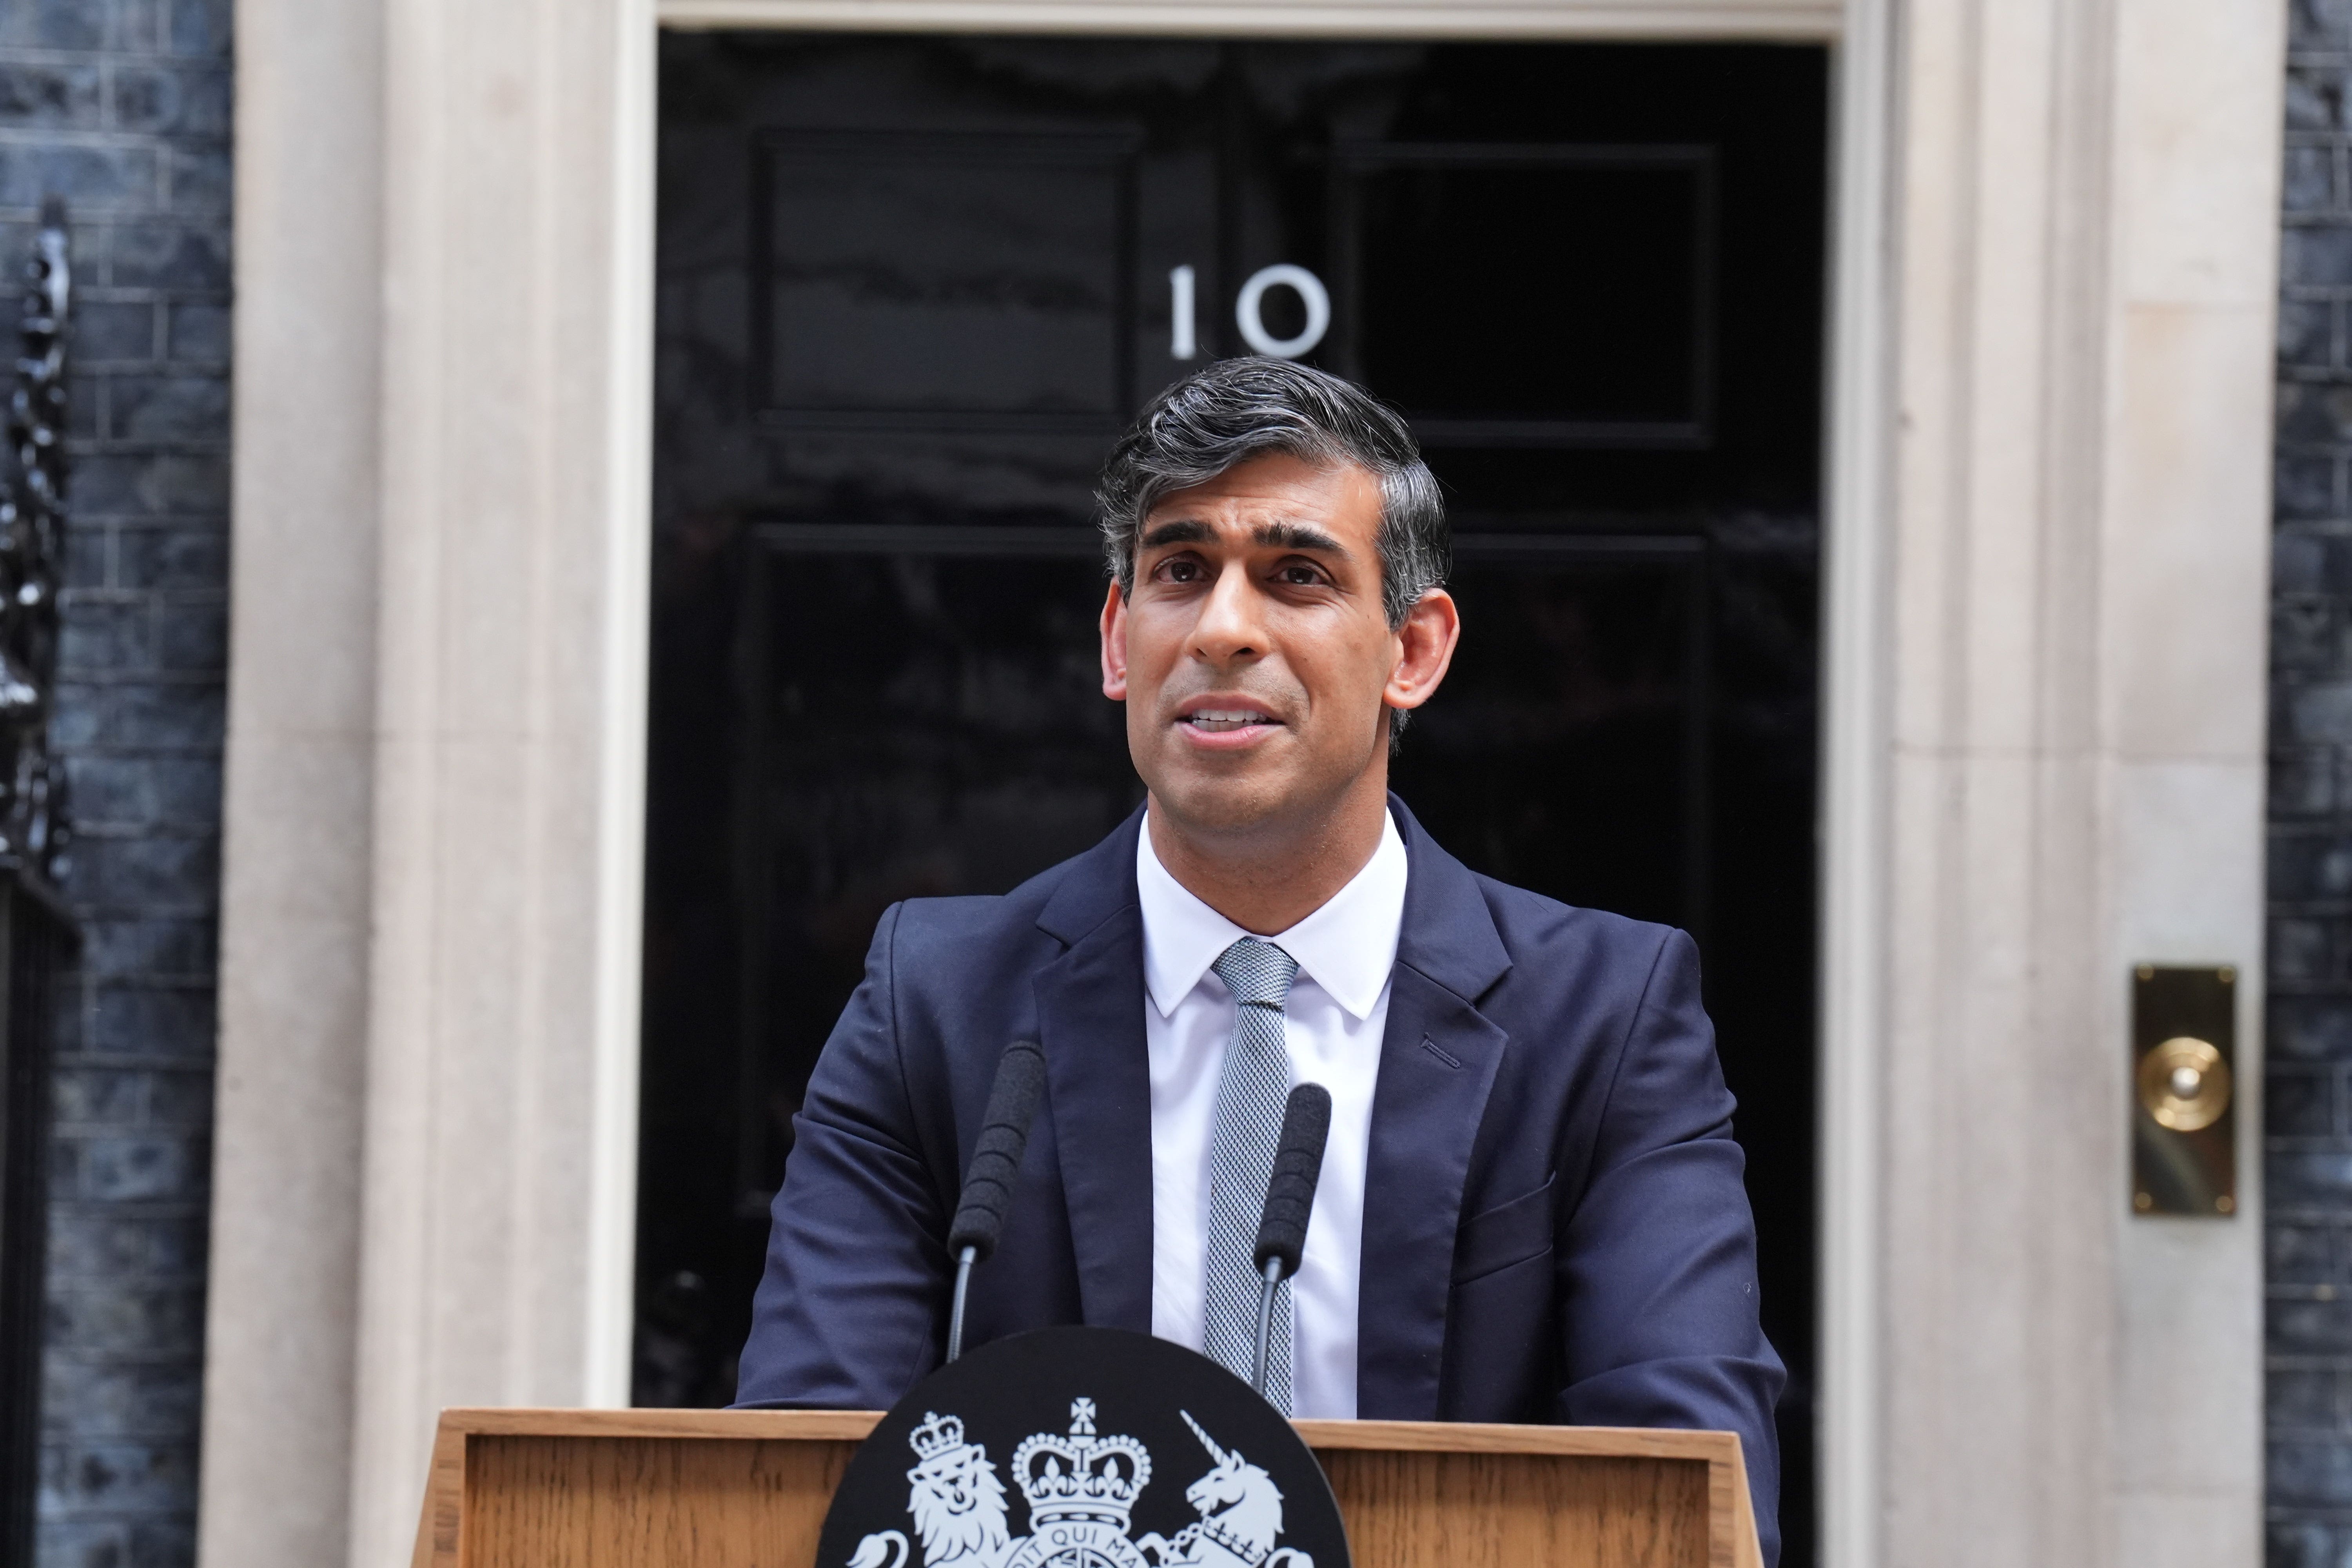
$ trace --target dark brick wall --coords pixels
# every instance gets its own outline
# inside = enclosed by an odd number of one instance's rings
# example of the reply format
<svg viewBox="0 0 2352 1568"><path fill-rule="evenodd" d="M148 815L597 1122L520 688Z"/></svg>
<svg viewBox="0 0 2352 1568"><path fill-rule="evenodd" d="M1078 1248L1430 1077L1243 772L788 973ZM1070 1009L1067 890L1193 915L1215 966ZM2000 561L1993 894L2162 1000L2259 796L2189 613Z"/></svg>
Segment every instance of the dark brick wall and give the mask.
<svg viewBox="0 0 2352 1568"><path fill-rule="evenodd" d="M2293 0L2287 86L2277 422L2271 741L2267 1111L2265 1132L2268 1562L2275 1568L2342 1568L2352 1562L2352 0Z"/></svg>
<svg viewBox="0 0 2352 1568"><path fill-rule="evenodd" d="M70 206L78 288L71 432L73 521L55 737L68 763L79 832L65 889L82 919L88 942L61 1019L39 1561L44 1568L145 1568L193 1560L207 1195L226 607L231 0L0 0L0 263L16 267L44 193L62 195Z"/></svg>

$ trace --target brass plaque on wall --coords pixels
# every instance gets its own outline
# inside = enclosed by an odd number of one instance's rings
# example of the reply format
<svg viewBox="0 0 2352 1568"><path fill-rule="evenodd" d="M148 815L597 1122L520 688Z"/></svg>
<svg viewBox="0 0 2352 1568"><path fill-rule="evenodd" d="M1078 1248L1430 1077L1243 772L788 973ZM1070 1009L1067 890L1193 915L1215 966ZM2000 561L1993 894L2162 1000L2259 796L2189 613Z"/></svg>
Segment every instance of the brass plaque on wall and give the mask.
<svg viewBox="0 0 2352 1568"><path fill-rule="evenodd" d="M2234 1215L2236 1155L2235 968L2141 965L2135 969L2128 1084L2133 1133L2133 1207L2139 1214L2221 1217Z"/></svg>

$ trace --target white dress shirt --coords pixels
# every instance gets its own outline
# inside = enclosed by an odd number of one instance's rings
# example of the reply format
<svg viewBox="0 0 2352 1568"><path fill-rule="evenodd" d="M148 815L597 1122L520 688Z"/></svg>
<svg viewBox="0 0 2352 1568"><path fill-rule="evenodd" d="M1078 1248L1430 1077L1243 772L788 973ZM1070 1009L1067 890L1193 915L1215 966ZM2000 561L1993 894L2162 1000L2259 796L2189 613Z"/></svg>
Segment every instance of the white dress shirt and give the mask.
<svg viewBox="0 0 2352 1568"><path fill-rule="evenodd" d="M1371 1111L1408 875L1407 855L1392 819L1384 814L1382 837L1369 863L1324 905L1272 941L1300 966L1288 997L1285 1033L1294 1082L1318 1082L1332 1095L1331 1123L1300 1268L1294 1279L1293 1411L1300 1417L1353 1418L1357 1412L1358 1303L1364 1194ZM1196 1350L1202 1348L1211 1146L1219 1075L1236 1011L1228 990L1209 966L1244 931L1182 887L1157 859L1148 825L1139 837L1137 876L1143 931L1153 1169L1153 1334Z"/></svg>

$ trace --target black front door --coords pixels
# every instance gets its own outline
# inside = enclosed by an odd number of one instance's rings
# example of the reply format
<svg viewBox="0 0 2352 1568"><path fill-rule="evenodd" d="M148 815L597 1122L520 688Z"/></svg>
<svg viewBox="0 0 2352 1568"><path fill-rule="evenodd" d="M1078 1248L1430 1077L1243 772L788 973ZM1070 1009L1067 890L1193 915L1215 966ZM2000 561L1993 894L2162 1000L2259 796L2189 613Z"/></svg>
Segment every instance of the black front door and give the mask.
<svg viewBox="0 0 2352 1568"><path fill-rule="evenodd" d="M1762 1237L1766 1325L1795 1374L1783 1415L1790 1563L1810 1560L1813 1304L1814 697L1825 55L1816 48L1301 43L778 35L670 35L663 55L655 600L637 1389L641 1403L724 1403L798 1097L885 906L906 896L999 891L1098 839L1139 800L1118 710L1099 696L1094 626L1104 589L1088 493L1106 447L1142 399L1209 357L1276 352L1357 377L1409 415L1450 500L1465 633L1452 677L1407 735L1394 785L1439 840L1475 868L1558 898L1686 926L1699 938Z"/></svg>

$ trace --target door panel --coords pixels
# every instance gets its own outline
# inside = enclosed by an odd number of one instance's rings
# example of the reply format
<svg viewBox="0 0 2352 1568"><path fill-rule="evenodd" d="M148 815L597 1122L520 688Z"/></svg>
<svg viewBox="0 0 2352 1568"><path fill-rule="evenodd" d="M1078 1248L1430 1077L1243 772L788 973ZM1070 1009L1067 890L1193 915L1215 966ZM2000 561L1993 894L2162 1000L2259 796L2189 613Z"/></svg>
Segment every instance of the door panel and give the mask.
<svg viewBox="0 0 2352 1568"><path fill-rule="evenodd" d="M741 966L742 1105L760 1109L738 1121L737 1202L760 1213L780 1182L814 1041L822 1042L856 981L879 916L899 899L1003 889L1098 841L1130 812L1141 794L1126 757L1122 710L1102 700L1095 626L1102 591L1099 563L1082 537L1042 555L1035 541L982 529L876 550L869 531L772 524L755 531L744 576L748 679L738 698L747 746L737 785L740 835L733 861L751 963Z"/></svg>
<svg viewBox="0 0 2352 1568"><path fill-rule="evenodd" d="M1496 447L1706 447L1709 435L1712 369L1714 158L1706 146L1601 147L1430 142L1342 145L1334 155L1339 276L1347 310L1345 373L1382 389L1427 444Z"/></svg>
<svg viewBox="0 0 2352 1568"><path fill-rule="evenodd" d="M763 141L759 191L764 208L753 265L761 413L781 426L919 429L946 426L1098 429L1118 424L1130 403L1129 346L1134 194L1133 147L1120 138L866 132L781 132Z"/></svg>
<svg viewBox="0 0 2352 1568"><path fill-rule="evenodd" d="M885 906L905 896L999 891L1095 841L1139 800L1118 710L1099 696L1094 627L1104 589L1089 496L1107 447L1142 400L1207 357L1245 351L1245 336L1307 337L1319 291L1328 317L1305 358L1363 380L1412 419L1454 511L1465 640L1452 678L1405 735L1394 784L1439 840L1475 868L1555 897L1686 926L1699 941L1759 1217L1765 1323L1793 1371L1782 1416L1790 1563L1810 1561L1813 1305L1814 692L1825 55L1819 48L1328 43L678 34L663 40L652 753L650 764L637 1394L646 1404L725 1401L799 1095Z"/></svg>

